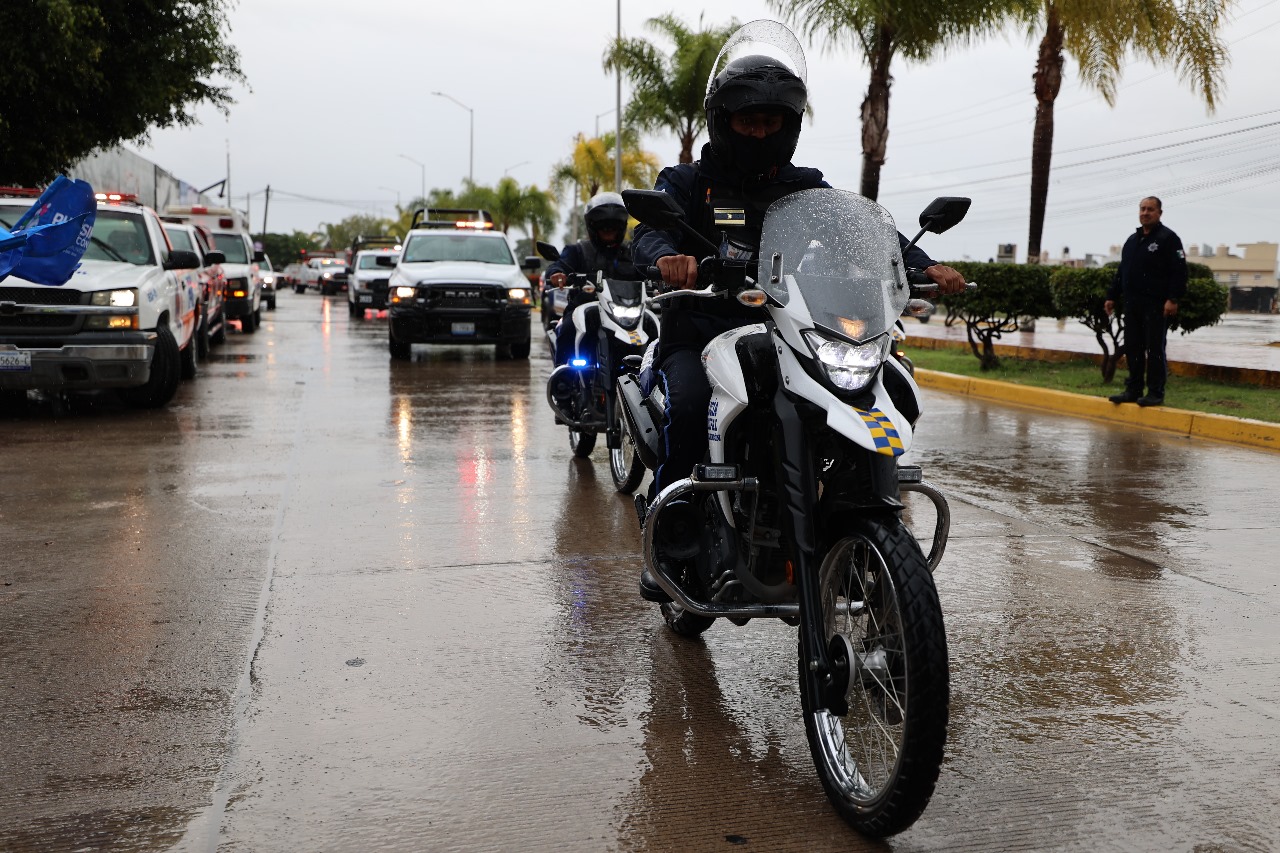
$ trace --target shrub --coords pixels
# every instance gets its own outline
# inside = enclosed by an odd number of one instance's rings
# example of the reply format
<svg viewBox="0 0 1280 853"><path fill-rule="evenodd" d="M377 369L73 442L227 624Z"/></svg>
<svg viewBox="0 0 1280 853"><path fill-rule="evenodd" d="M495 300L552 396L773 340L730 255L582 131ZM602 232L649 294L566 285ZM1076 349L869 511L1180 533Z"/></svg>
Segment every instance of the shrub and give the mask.
<svg viewBox="0 0 1280 853"><path fill-rule="evenodd" d="M1020 319L1058 315L1048 282L1053 268L1037 265L961 262L951 264L969 280L979 284L975 289L959 294L944 296L940 300L948 311L947 324L963 319L971 351L980 360L983 370L994 369L998 364L993 343L1005 333L1018 331Z"/></svg>

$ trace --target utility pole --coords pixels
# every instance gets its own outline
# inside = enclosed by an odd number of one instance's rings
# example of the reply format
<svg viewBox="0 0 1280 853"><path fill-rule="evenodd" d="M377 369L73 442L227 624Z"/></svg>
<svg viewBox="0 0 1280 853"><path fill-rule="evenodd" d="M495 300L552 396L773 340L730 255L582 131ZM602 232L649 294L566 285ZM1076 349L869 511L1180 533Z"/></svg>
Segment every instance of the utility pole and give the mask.
<svg viewBox="0 0 1280 853"><path fill-rule="evenodd" d="M616 115L615 177L615 192L621 192L622 186L622 123L621 100L621 65L616 70L616 101L615 105ZM617 28L617 44L621 44L621 0L617 0L616 6L617 14L616 18Z"/></svg>
<svg viewBox="0 0 1280 853"><path fill-rule="evenodd" d="M269 203L271 190L269 185L266 186L265 194L263 228L262 233L265 238L267 231L267 224L269 208Z"/></svg>

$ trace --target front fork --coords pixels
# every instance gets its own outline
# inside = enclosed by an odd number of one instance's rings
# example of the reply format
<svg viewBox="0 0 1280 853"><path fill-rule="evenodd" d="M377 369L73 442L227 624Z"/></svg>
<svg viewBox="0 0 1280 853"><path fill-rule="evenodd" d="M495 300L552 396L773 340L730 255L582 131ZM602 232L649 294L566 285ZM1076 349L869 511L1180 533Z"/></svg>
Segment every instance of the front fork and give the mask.
<svg viewBox="0 0 1280 853"><path fill-rule="evenodd" d="M816 535L813 522L818 493L810 444L798 411L790 398L779 388L775 393L774 406L776 417L773 443L779 491L784 501L784 518L790 528L794 545L794 571L799 609L799 629L802 666L799 677L809 680L808 696L830 697L826 704L840 704L844 698L832 696L832 692L839 690L826 642L816 548Z"/></svg>

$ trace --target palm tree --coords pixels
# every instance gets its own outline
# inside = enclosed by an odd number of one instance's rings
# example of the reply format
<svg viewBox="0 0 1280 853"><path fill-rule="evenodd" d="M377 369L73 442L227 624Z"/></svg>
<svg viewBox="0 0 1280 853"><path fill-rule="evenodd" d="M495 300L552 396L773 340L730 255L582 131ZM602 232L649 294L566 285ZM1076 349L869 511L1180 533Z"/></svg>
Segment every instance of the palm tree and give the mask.
<svg viewBox="0 0 1280 853"><path fill-rule="evenodd" d="M584 203L602 189L610 189L615 175L614 158L615 136L612 132L590 139L581 133L576 136L571 156L554 167L550 181L556 194L562 197L570 186L576 187L577 203ZM632 128L623 128L622 174L624 186L651 188L661 165L656 156L639 148L638 136Z"/></svg>
<svg viewBox="0 0 1280 853"><path fill-rule="evenodd" d="M697 30L691 29L671 13L647 20L649 30L665 35L676 47L668 57L648 40L638 38L615 41L603 58L605 71L620 71L629 81L633 93L624 113L625 125L643 131L669 130L681 140L679 163L692 163L694 141L706 128L704 103L706 86L720 48L739 26L733 18L725 27L705 29L700 16Z"/></svg>
<svg viewBox="0 0 1280 853"><path fill-rule="evenodd" d="M539 231L548 231L554 228L556 215L554 195L535 186L522 187L512 178L504 176L493 191L493 201L490 210L498 227L505 233L513 226L518 226L528 231L532 239L536 242Z"/></svg>
<svg viewBox="0 0 1280 853"><path fill-rule="evenodd" d="M1100 93L1109 106L1114 105L1122 63L1130 49L1155 64L1170 63L1183 81L1190 81L1211 111L1223 85L1223 72L1227 59L1227 47L1217 36L1231 0L1039 0L1017 15L1026 23L1030 37L1042 31L1033 88L1037 103L1032 149L1028 263L1039 263L1053 143L1054 105L1063 79L1064 53L1076 61L1083 81Z"/></svg>
<svg viewBox="0 0 1280 853"><path fill-rule="evenodd" d="M892 60L898 54L911 61L925 61L938 50L996 30L1008 8L1019 0L945 0L939 3L923 0L770 0L771 7L798 23L809 38L822 33L832 46L848 40L860 48L870 69L869 86L861 106L863 164L860 193L873 201L878 197L881 169L886 159Z"/></svg>

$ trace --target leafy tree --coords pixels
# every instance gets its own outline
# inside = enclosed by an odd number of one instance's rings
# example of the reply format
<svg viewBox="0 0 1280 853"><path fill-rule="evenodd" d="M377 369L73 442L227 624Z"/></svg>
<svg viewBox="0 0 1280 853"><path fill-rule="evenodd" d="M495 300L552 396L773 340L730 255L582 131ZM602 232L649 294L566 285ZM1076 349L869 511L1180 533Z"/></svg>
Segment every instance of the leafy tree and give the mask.
<svg viewBox="0 0 1280 853"><path fill-rule="evenodd" d="M1115 103L1117 85L1126 56L1131 50L1157 64L1171 64L1183 81L1189 80L1211 110L1221 92L1228 48L1217 35L1232 0L1039 0L1019 7L1016 15L1026 23L1029 34L1042 33L1036 70L1033 76L1037 105L1032 149L1028 262L1039 263L1054 134L1054 105L1062 83L1065 55L1071 55L1084 82L1099 92L1109 106Z"/></svg>
<svg viewBox="0 0 1280 853"><path fill-rule="evenodd" d="M770 0L771 6L798 23L809 37L821 34L832 44L850 42L860 49L870 70L869 86L861 106L863 164L860 193L873 201L878 197L881 169L886 160L892 61L897 54L910 61L925 61L939 50L997 30L1008 7L1023 0L947 0L941 3L916 0Z"/></svg>
<svg viewBox="0 0 1280 853"><path fill-rule="evenodd" d="M285 265L301 260L303 251L310 251L320 247L313 235L295 230L291 234L275 233L268 233L260 235L257 239L263 244L263 251L271 258L273 265L276 269L282 269Z"/></svg>
<svg viewBox="0 0 1280 853"><path fill-rule="evenodd" d="M0 184L38 185L97 149L146 136L150 129L195 123L195 108L208 103L225 112L232 102L229 86L210 81L243 82L238 53L224 38L229 0L9 0L0 4L0 108Z"/></svg>
<svg viewBox="0 0 1280 853"><path fill-rule="evenodd" d="M1104 308L1106 293L1115 276L1115 264L1103 268L1083 269L1063 267L1053 268L1050 283L1054 304L1061 315L1074 318L1093 333L1102 351L1101 374L1104 382L1111 383L1123 353L1122 343L1123 325L1119 311L1113 316L1107 314Z"/></svg>
<svg viewBox="0 0 1280 853"><path fill-rule="evenodd" d="M718 51L740 25L733 18L725 27L704 29L701 17L696 30L690 28L671 13L647 20L648 28L674 42L674 51L668 56L647 40L639 38L616 41L604 55L605 71L620 71L629 81L632 93L624 115L625 125L643 131L667 130L675 134L680 141L679 163L692 163L694 141L706 128L704 104L707 81L711 75Z"/></svg>
<svg viewBox="0 0 1280 853"><path fill-rule="evenodd" d="M554 166L551 178L552 188L561 198L571 186L575 188L574 195L579 203L584 203L601 190L611 190L615 174L615 133L607 133L600 137L588 138L581 133L576 136L572 153L568 158ZM622 177L624 187L652 187L660 167L656 155L639 148L638 135L634 129L623 128Z"/></svg>
<svg viewBox="0 0 1280 853"><path fill-rule="evenodd" d="M1018 331L1020 318L1058 316L1049 285L1050 267L992 263L953 262L953 266L969 280L981 283L976 289L943 297L948 312L965 322L968 342L974 355L979 358L983 370L995 369L999 363L993 343L1004 334Z"/></svg>
<svg viewBox="0 0 1280 853"><path fill-rule="evenodd" d="M348 217L336 224L322 223L320 227L321 246L328 249L343 250L349 248L357 237L379 236L397 233L394 231L395 221L365 214L359 214ZM403 236L402 232L397 236Z"/></svg>

